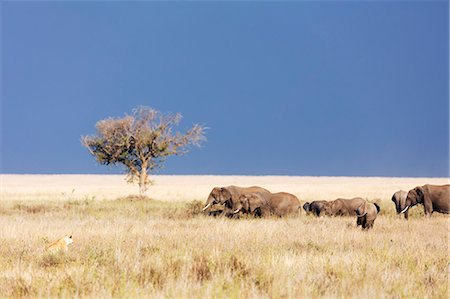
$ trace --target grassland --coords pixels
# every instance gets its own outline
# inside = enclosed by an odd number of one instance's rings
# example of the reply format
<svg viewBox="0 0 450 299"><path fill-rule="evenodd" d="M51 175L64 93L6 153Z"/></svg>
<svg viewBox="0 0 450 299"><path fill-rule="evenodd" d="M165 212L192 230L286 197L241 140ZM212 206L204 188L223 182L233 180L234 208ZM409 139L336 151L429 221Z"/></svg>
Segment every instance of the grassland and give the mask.
<svg viewBox="0 0 450 299"><path fill-rule="evenodd" d="M448 298L449 256L449 217L434 213L431 219L424 219L422 207L412 208L409 222L398 218L390 199L393 192L427 183L444 184L449 179L253 177L224 177L166 176L156 177L155 184L149 191L150 200L126 196L136 192L137 188L125 184L121 176L20 176L2 175L0 211L0 297L96 297L245 298ZM304 200L359 196L380 202L382 210L373 230L365 232L356 227L356 220L352 218L316 218L302 214L299 218L233 219L207 217L200 212L211 187L230 184L247 185L260 185L274 191L286 191L294 193ZM74 235L74 243L67 254L50 255L43 250L48 243L70 233Z"/></svg>

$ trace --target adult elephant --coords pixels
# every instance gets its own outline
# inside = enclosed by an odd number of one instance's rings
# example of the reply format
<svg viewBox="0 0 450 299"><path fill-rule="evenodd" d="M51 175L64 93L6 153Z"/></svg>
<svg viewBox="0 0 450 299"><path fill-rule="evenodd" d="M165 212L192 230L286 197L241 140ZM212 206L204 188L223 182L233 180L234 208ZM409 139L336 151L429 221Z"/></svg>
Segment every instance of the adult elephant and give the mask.
<svg viewBox="0 0 450 299"><path fill-rule="evenodd" d="M408 192L405 202L405 208L400 212L403 213L407 212L410 207L419 204L423 204L425 213L425 216L430 217L434 211L441 213L450 214L450 185L431 185L427 184L425 185L416 187Z"/></svg>
<svg viewBox="0 0 450 299"><path fill-rule="evenodd" d="M254 193L242 195L239 200L234 207L233 213L237 213L241 211L259 216L264 216L275 215L280 217L288 215L297 215L300 211L301 205L299 199L295 195L288 193L284 192L280 192L266 196L266 194L258 193Z"/></svg>
<svg viewBox="0 0 450 299"><path fill-rule="evenodd" d="M328 202L324 200L320 200L318 201L312 201L311 203L307 202L303 205L303 209L305 210L307 214L310 213L318 217L323 215L324 208L326 203Z"/></svg>
<svg viewBox="0 0 450 299"><path fill-rule="evenodd" d="M397 214L400 214L402 210L404 210L406 207L406 200L408 193L407 191L401 190L394 193L391 199L394 202L396 209ZM404 215L405 219L408 219L408 210L404 212Z"/></svg>
<svg viewBox="0 0 450 299"><path fill-rule="evenodd" d="M378 214L381 210L378 204L366 201L359 207L358 207L356 211L357 215L357 226L361 225L363 230L372 228L374 224L375 219L376 219Z"/></svg>
<svg viewBox="0 0 450 299"><path fill-rule="evenodd" d="M205 211L211 206L215 204L224 204L224 212L227 216L232 215L232 211L233 207L239 200L239 198L241 195L253 193L257 192L266 195L271 194L268 190L261 187L256 186L248 187L240 187L232 185L225 187L214 187L210 193L207 200L203 211Z"/></svg>
<svg viewBox="0 0 450 299"><path fill-rule="evenodd" d="M333 201L327 202L324 207L324 214L330 216L356 216L358 207L365 203L365 199L358 197L350 199L343 199L339 198Z"/></svg>

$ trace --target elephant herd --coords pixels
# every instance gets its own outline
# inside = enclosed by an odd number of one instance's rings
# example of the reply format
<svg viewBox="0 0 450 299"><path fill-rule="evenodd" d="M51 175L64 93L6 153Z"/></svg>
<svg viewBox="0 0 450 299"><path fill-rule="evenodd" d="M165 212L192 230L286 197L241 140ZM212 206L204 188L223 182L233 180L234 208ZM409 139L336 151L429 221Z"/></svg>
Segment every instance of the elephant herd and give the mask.
<svg viewBox="0 0 450 299"><path fill-rule="evenodd" d="M409 208L418 204L422 204L424 207L425 216L430 217L433 212L437 212L446 214L450 214L450 185L430 185L425 185L416 187L408 192L404 191L397 191L392 197L392 201L395 203L397 214L404 214L405 218L408 219L408 210Z"/></svg>
<svg viewBox="0 0 450 299"><path fill-rule="evenodd" d="M361 225L363 229L368 229L373 227L376 218L380 211L380 206L376 203L371 202L359 197L348 199L339 198L332 201L326 201L322 200L318 201L307 202L302 206L299 199L294 195L286 192L272 193L268 190L257 186L248 187L229 186L225 187L217 187L213 188L202 211L207 211L214 205L222 205L223 210L219 211L209 211L210 215L224 214L228 217L234 217L241 213L262 217L272 215L281 217L289 215L296 215L300 214L303 207L307 214L312 214L318 217L323 216L357 216L357 226ZM420 204L424 205L425 215L429 217L435 211L441 213L450 214L450 185L425 185L416 187L408 192L401 190L394 193L392 200L395 204L397 214L404 214L405 218L408 219L408 210L415 205Z"/></svg>
<svg viewBox="0 0 450 299"><path fill-rule="evenodd" d="M368 229L372 227L377 216L381 209L377 203L370 202L359 197L356 197L351 199L345 199L339 198L332 201L319 201L307 202L303 205L303 209L308 213L311 213L317 217L324 216L357 216L357 225L361 225L363 229Z"/></svg>

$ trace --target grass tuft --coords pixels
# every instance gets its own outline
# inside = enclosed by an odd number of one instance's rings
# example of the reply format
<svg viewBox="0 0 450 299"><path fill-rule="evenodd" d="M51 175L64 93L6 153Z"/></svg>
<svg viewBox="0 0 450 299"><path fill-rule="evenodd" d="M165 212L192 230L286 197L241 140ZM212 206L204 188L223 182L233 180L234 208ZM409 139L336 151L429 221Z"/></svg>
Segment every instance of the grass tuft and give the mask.
<svg viewBox="0 0 450 299"><path fill-rule="evenodd" d="M41 258L39 262L39 266L45 269L49 268L60 267L69 263L73 261L73 259L68 256L63 252L59 252L57 253L45 253Z"/></svg>
<svg viewBox="0 0 450 299"><path fill-rule="evenodd" d="M193 262L191 270L191 272L194 278L195 279L200 282L203 282L212 278L212 275L208 259L204 256L195 256Z"/></svg>
<svg viewBox="0 0 450 299"><path fill-rule="evenodd" d="M119 201L126 201L130 202L137 201L148 201L153 200L149 197L144 195L128 195L126 196L117 198L116 200Z"/></svg>

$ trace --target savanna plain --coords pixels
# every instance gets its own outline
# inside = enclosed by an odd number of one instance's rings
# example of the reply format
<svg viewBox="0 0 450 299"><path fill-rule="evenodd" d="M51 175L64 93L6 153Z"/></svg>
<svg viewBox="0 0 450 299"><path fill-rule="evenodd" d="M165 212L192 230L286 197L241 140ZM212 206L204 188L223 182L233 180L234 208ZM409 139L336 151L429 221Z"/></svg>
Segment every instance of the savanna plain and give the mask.
<svg viewBox="0 0 450 299"><path fill-rule="evenodd" d="M0 297L44 297L223 298L449 298L449 216L436 213L429 219L424 219L423 206L412 207L408 221L397 216L391 198L393 192L427 184L448 184L449 178L393 178L250 176L156 176L145 197L137 197L138 187L126 184L122 175L1 175L0 226ZM314 200L329 200L359 196L380 203L381 211L372 230L362 231L354 217L316 217L304 214L287 218L255 218L242 216L238 219L206 216L201 210L212 187L228 185L250 186L258 185L274 192L285 191L297 195L302 203ZM74 241L67 253L50 254L45 251L46 245L70 233Z"/></svg>

